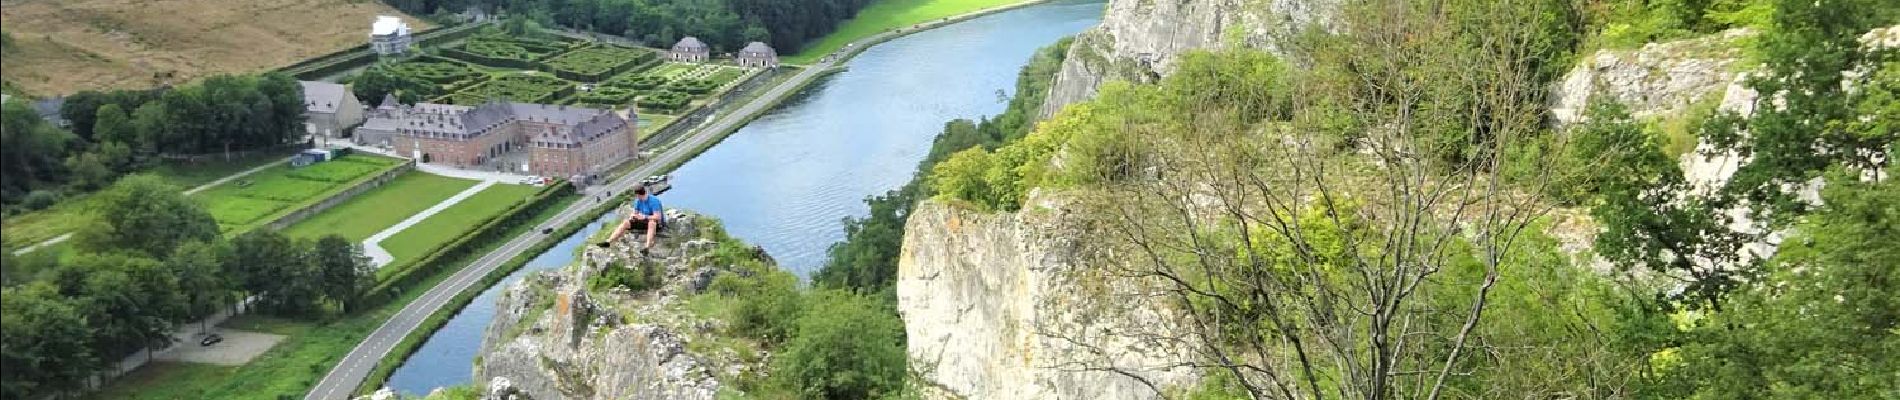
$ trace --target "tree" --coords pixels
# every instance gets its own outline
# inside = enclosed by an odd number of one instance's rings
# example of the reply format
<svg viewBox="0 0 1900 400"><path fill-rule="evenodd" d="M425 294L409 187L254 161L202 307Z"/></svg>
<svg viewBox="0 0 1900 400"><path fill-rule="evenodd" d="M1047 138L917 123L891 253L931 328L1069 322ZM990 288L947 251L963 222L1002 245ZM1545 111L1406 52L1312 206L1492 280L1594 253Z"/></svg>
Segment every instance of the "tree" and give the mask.
<svg viewBox="0 0 1900 400"><path fill-rule="evenodd" d="M93 220L75 235L80 248L95 251L132 251L151 257L161 257L169 255L182 244L193 241L209 241L218 237L219 231L216 221L196 203L181 193L178 188L156 176L136 175L122 179L107 190L98 194L90 210Z"/></svg>
<svg viewBox="0 0 1900 400"><path fill-rule="evenodd" d="M165 261L166 265L178 279L181 292L186 298L186 314L189 318L200 319L207 317L232 304L234 300L232 295L235 284L227 279L222 261L228 258L229 249L222 243L214 242L194 242L184 243Z"/></svg>
<svg viewBox="0 0 1900 400"><path fill-rule="evenodd" d="M1893 379L1900 366L1900 299L1893 289L1900 276L1900 228L1900 183L1890 179L1872 184L1838 172L1831 175L1823 195L1823 205L1784 242L1782 250L1765 264L1762 279L1743 284L1731 293L1722 312L1686 319L1686 323L1661 322L1666 328L1684 327L1670 340L1645 350L1668 352L1653 370L1655 383L1649 396L1660 398L1787 398L1882 399L1900 395L1900 380Z"/></svg>
<svg viewBox="0 0 1900 400"><path fill-rule="evenodd" d="M80 314L94 333L89 335L91 352L109 360L169 340L173 322L185 317L186 302L178 287L178 278L159 261L129 253L90 253L75 255L57 271L54 281L61 295L73 298Z"/></svg>
<svg viewBox="0 0 1900 400"><path fill-rule="evenodd" d="M774 382L804 398L853 399L871 399L897 392L903 388L907 359L903 343L903 326L894 313L884 308L880 301L871 297L834 290L819 290L807 296L807 311L798 317L795 331L774 362L772 376Z"/></svg>
<svg viewBox="0 0 1900 400"><path fill-rule="evenodd" d="M0 291L0 298L6 299L0 306L0 344L0 386L0 397L23 399L38 395L78 390L98 363L87 345L87 339L92 333L76 307L58 294L56 288L44 281L20 286L10 286Z"/></svg>
<svg viewBox="0 0 1900 400"><path fill-rule="evenodd" d="M99 143L116 142L136 148L145 148L139 135L132 123L130 115L117 104L107 104L99 107L95 123L93 127L93 140Z"/></svg>
<svg viewBox="0 0 1900 400"><path fill-rule="evenodd" d="M22 196L48 182L59 182L71 135L47 123L23 100L13 99L0 106L0 161L0 171L7 179L0 183L0 194L9 203L16 201Z"/></svg>
<svg viewBox="0 0 1900 400"><path fill-rule="evenodd" d="M232 240L231 258L223 263L246 293L255 296L264 309L283 315L300 315L314 310L323 293L323 274L312 261L313 254L308 247L276 231L264 229L247 232Z"/></svg>
<svg viewBox="0 0 1900 400"><path fill-rule="evenodd" d="M112 168L108 166L106 161L97 153L87 152L72 155L66 159L65 166L71 175L70 184L76 189L83 191L95 190L111 183L115 175Z"/></svg>
<svg viewBox="0 0 1900 400"><path fill-rule="evenodd" d="M322 275L322 290L326 296L344 307L345 311L349 310L356 302L361 295L372 283L373 272L367 258L361 254L361 249L346 239L336 235L325 235L316 241L312 250L313 262Z"/></svg>

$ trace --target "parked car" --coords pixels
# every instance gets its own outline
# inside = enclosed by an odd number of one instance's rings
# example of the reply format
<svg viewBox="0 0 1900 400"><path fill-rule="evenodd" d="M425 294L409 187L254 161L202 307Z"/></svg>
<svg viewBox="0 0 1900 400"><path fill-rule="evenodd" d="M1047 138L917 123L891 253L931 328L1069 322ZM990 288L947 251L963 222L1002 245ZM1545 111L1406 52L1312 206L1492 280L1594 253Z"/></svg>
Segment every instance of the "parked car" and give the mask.
<svg viewBox="0 0 1900 400"><path fill-rule="evenodd" d="M211 346L218 343L222 342L223 338L217 334L210 334L200 341L201 346Z"/></svg>

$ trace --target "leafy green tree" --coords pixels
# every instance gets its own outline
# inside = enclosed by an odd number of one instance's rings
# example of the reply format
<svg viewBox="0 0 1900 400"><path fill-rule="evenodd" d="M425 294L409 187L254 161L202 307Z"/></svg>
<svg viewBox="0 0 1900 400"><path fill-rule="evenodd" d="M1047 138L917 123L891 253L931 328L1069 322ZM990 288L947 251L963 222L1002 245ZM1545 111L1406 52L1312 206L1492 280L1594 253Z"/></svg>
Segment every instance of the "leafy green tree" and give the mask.
<svg viewBox="0 0 1900 400"><path fill-rule="evenodd" d="M71 256L58 270L53 281L61 295L73 298L77 309L91 330L89 348L103 359L112 360L143 348L160 344L169 339L174 322L185 318L187 301L179 289L177 277L159 261L131 253L116 252L112 253L87 253Z"/></svg>
<svg viewBox="0 0 1900 400"><path fill-rule="evenodd" d="M232 296L236 284L227 279L222 263L228 256L230 249L220 242L194 242L184 243L165 261L166 265L178 279L181 293L186 299L187 316L196 319L207 317L226 307L230 307L236 299Z"/></svg>
<svg viewBox="0 0 1900 400"><path fill-rule="evenodd" d="M181 193L177 187L156 176L136 175L122 179L110 188L98 194L91 209L93 221L81 229L76 235L80 248L95 251L132 251L149 256L160 257L172 254L178 246L190 241L209 241L218 237L219 231L215 220L195 202Z"/></svg>
<svg viewBox="0 0 1900 400"><path fill-rule="evenodd" d="M301 315L315 310L324 290L323 274L312 260L313 255L309 248L276 231L264 229L247 232L232 240L231 259L224 263L232 276L242 283L240 287L247 293L258 297L259 304L266 310L283 315Z"/></svg>
<svg viewBox="0 0 1900 400"><path fill-rule="evenodd" d="M367 258L355 244L337 235L324 235L313 243L312 260L322 275L323 291L327 297L344 306L346 312L373 283L373 272Z"/></svg>
<svg viewBox="0 0 1900 400"><path fill-rule="evenodd" d="M907 359L904 348L903 326L894 313L876 298L833 290L818 290L807 296L806 312L797 319L795 331L774 362L772 376L774 382L805 398L850 399L871 399L897 392L903 388Z"/></svg>
<svg viewBox="0 0 1900 400"><path fill-rule="evenodd" d="M98 363L86 341L93 334L77 308L58 293L56 288L44 281L20 286L11 286L0 290L0 323L0 371L0 397L24 399L39 395L77 390Z"/></svg>
<svg viewBox="0 0 1900 400"><path fill-rule="evenodd" d="M98 143L116 142L138 148L144 147L137 132L132 123L130 114L117 104L107 104L99 107L93 128L93 140Z"/></svg>
<svg viewBox="0 0 1900 400"><path fill-rule="evenodd" d="M65 160L65 168L70 172L70 179L69 183L73 188L83 191L95 190L111 183L115 175L113 170L99 153L85 152L71 155Z"/></svg>
<svg viewBox="0 0 1900 400"><path fill-rule="evenodd" d="M1783 226L1796 220L1811 204L1799 199L1795 191L1833 166L1844 166L1865 171L1879 170L1890 162L1887 155L1897 136L1891 131L1862 131L1855 128L1881 126L1862 122L1861 108L1891 108L1891 91L1857 91L1849 88L1868 86L1885 89L1896 84L1869 82L1896 79L1893 73L1858 74L1844 86L1850 72L1862 68L1884 71L1900 60L1900 50L1869 51L1857 39L1873 27L1889 24L1899 11L1880 0L1777 0L1772 28L1763 33L1757 49L1763 59L1763 70L1749 79L1748 86L1762 95L1756 99L1752 117L1730 114L1716 118L1699 133L1719 149L1746 155L1714 200L1718 208L1740 205L1751 209L1756 220L1768 226Z"/></svg>
<svg viewBox="0 0 1900 400"><path fill-rule="evenodd" d="M1655 368L1656 385L1648 395L1660 398L1889 399L1900 395L1900 326L1900 295L1894 292L1894 282L1900 282L1900 224L1900 184L1891 179L1871 184L1843 174L1835 174L1823 192L1823 207L1802 224L1767 264L1762 279L1744 284L1731 294L1723 311L1691 319Z"/></svg>
<svg viewBox="0 0 1900 400"><path fill-rule="evenodd" d="M722 275L713 282L710 289L722 295L738 298L740 302L735 309L732 323L735 331L740 334L774 344L782 342L793 333L794 325L800 311L800 294L797 287L797 277L782 270L767 268L755 268L749 277L736 274Z"/></svg>
<svg viewBox="0 0 1900 400"><path fill-rule="evenodd" d="M10 203L48 182L60 182L69 142L73 139L71 135L45 122L24 100L13 99L0 106L0 171L7 179L0 183L0 196Z"/></svg>

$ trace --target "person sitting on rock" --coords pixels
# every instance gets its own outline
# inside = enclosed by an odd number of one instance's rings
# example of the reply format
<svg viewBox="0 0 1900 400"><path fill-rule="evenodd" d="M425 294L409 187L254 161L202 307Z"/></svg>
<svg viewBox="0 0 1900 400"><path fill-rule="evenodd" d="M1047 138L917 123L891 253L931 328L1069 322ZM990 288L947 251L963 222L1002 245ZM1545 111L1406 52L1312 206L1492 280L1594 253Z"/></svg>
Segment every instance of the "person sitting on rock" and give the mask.
<svg viewBox="0 0 1900 400"><path fill-rule="evenodd" d="M635 189L633 205L634 211L630 217L623 221L609 238L609 242L617 242L633 225L637 221L641 223L645 232L643 252L650 250L653 246L656 234L659 228L664 222L664 212L662 204L657 197L648 194L646 188L642 186Z"/></svg>

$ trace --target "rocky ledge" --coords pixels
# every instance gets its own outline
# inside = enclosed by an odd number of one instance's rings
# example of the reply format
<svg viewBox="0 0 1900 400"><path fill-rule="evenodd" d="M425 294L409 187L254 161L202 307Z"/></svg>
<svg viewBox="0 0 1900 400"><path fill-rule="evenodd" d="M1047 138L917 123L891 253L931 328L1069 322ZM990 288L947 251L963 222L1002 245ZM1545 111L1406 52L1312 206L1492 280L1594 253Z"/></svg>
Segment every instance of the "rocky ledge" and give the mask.
<svg viewBox="0 0 1900 400"><path fill-rule="evenodd" d="M713 278L730 270L705 262L723 236L714 221L673 209L668 216L670 222L654 249L645 254L623 244L607 248L587 246L577 266L533 274L508 287L498 302L497 315L485 332L476 374L487 399L712 399L726 387L720 378L760 369L742 360L762 357L741 357L728 347L709 355L694 351L692 343L723 331L721 322L693 315L684 306L686 296L706 290ZM627 268L633 271L652 271L658 281L638 290L595 282L610 268Z"/></svg>

